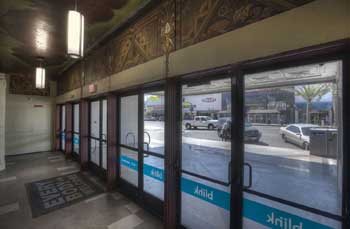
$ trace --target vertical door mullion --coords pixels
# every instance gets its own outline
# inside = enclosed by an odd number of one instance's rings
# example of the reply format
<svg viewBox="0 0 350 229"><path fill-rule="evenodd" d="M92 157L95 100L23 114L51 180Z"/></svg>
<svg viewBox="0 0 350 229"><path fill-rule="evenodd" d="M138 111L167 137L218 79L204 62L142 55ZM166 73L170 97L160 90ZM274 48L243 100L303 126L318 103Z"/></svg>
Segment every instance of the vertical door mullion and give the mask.
<svg viewBox="0 0 350 229"><path fill-rule="evenodd" d="M89 146L88 147L88 164L90 163L91 159L91 110L92 106L91 105L91 101L89 101L88 106L89 106L88 111L89 109L88 116L88 142Z"/></svg>
<svg viewBox="0 0 350 229"><path fill-rule="evenodd" d="M143 123L144 115L144 97L143 93L139 93L138 96L138 175L139 181L138 179L139 192L142 199L143 197L143 156L144 132L144 121Z"/></svg>
<svg viewBox="0 0 350 229"><path fill-rule="evenodd" d="M59 148L62 152L62 105L59 105L59 117L60 117L59 124L60 128L59 126L59 144L60 144Z"/></svg>
<svg viewBox="0 0 350 229"><path fill-rule="evenodd" d="M175 166L176 174L177 182L176 180L177 188L177 202L178 206L176 214L177 223L176 227L177 226L181 227L181 211L182 207L181 190L181 180L182 172L181 174L182 166L182 122L183 116L182 111L183 113L182 96L182 85L177 82L174 83L178 84L176 86L176 94L178 95L178 99L176 100L175 109L177 108L179 110L178 115L175 120L178 122L178 130L176 133L176 137L178 141L178 145L176 151L177 156L176 159Z"/></svg>
<svg viewBox="0 0 350 229"><path fill-rule="evenodd" d="M73 114L74 110L74 104L72 103L70 103L71 111L70 117L71 121L70 136L70 143L71 145L70 149L71 151L70 156L73 157L74 151L74 144L73 140L74 134L74 118Z"/></svg>
<svg viewBox="0 0 350 229"><path fill-rule="evenodd" d="M341 76L343 92L342 99L342 108L343 112L342 117L343 133L342 143L343 147L342 151L343 155L342 182L342 214L343 218L342 227L345 228L349 228L350 224L350 199L348 190L349 188L350 169L349 166L350 158L347 152L349 152L350 144L345 140L349 139L350 121L350 110L349 106L346 106L347 100L348 102L350 98L349 91L345 89L350 87L350 82L349 78L350 74L350 55L343 59L342 67L343 69L342 76Z"/></svg>
<svg viewBox="0 0 350 229"><path fill-rule="evenodd" d="M117 164L116 169L117 167L116 178L116 183L117 188L120 184L121 176L121 163L120 165L121 150L120 143L121 143L120 139L121 133L120 135L121 127L121 96L118 95L117 98L117 110L116 115L117 115L116 119L117 125L116 137L117 151L116 162Z"/></svg>
<svg viewBox="0 0 350 229"><path fill-rule="evenodd" d="M102 161L102 136L103 128L102 130L103 126L102 124L103 116L102 118L103 114L103 104L102 99L97 100L99 101L99 164L98 166L101 171L103 170Z"/></svg>
<svg viewBox="0 0 350 229"><path fill-rule="evenodd" d="M71 130L72 128L71 133L71 150L72 154L76 153L74 151L74 143L75 129L75 125L74 127L75 123L74 117L75 113L75 104L72 104L72 108L71 117L72 119L71 123L72 127Z"/></svg>
<svg viewBox="0 0 350 229"><path fill-rule="evenodd" d="M63 146L62 148L63 144L63 140L65 137L64 132L65 134L64 130L63 121L63 105L61 105L60 108L61 108L60 111L60 123L61 129L60 146L62 153L63 151ZM62 136L63 134L63 138Z"/></svg>
<svg viewBox="0 0 350 229"><path fill-rule="evenodd" d="M230 224L230 228L242 228L243 223L243 178L244 148L243 144L244 116L244 107L243 109L244 101L244 82L243 75L241 71L235 71L235 73L231 79L232 80L231 87L231 118L232 122L231 135L232 136L231 141L231 190L230 217L231 219Z"/></svg>

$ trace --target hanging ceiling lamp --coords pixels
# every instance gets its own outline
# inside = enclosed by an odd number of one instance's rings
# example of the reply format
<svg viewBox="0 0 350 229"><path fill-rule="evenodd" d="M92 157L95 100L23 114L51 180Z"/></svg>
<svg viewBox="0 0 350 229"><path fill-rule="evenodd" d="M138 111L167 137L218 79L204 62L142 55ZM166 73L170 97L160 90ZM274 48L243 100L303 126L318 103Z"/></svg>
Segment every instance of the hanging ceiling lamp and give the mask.
<svg viewBox="0 0 350 229"><path fill-rule="evenodd" d="M35 84L37 89L44 89L45 87L45 70L42 66L43 59L40 58L39 61L39 67L36 68L36 77Z"/></svg>
<svg viewBox="0 0 350 229"><path fill-rule="evenodd" d="M68 44L67 49L68 55L73 58L79 58L83 57L84 49L84 16L80 13L77 10L77 0L75 2L75 10L69 10L68 15L68 23L67 40Z"/></svg>

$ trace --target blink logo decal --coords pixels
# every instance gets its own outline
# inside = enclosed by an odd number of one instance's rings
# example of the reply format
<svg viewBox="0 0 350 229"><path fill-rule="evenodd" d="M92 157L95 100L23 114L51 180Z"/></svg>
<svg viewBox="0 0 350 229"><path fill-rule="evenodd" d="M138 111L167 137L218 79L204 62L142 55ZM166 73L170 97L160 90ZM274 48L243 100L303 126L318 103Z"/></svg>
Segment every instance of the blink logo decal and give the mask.
<svg viewBox="0 0 350 229"><path fill-rule="evenodd" d="M152 169L150 173L152 177L154 177L160 180L163 180L163 175L160 171L153 169Z"/></svg>
<svg viewBox="0 0 350 229"><path fill-rule="evenodd" d="M143 172L144 174L157 180L163 182L164 180L164 170L151 166L147 164L144 164L143 169L144 170Z"/></svg>
<svg viewBox="0 0 350 229"><path fill-rule="evenodd" d="M224 191L220 190L214 188L194 181L183 177L181 179L181 191L188 194L205 201L211 204L229 211L230 209L230 194Z"/></svg>
<svg viewBox="0 0 350 229"><path fill-rule="evenodd" d="M298 216L263 204L248 199L244 199L244 210L243 214L245 218L246 218L273 229L332 229L332 227L327 226L311 220L304 218Z"/></svg>
<svg viewBox="0 0 350 229"><path fill-rule="evenodd" d="M300 221L296 226L294 223L292 219L290 218L286 218L277 216L276 217L274 212L271 212L271 214L268 214L267 217L267 223L273 226L274 227L285 229L302 229L303 227L303 225Z"/></svg>
<svg viewBox="0 0 350 229"><path fill-rule="evenodd" d="M197 185L197 187L195 189L194 194L198 196L200 196L206 199L213 201L214 199L214 191L208 191L207 189L201 188Z"/></svg>
<svg viewBox="0 0 350 229"><path fill-rule="evenodd" d="M79 137L75 136L74 138L73 136L73 143L77 145L79 145L80 142Z"/></svg>
<svg viewBox="0 0 350 229"><path fill-rule="evenodd" d="M143 174L150 177L162 182L164 181L164 170L147 164L144 164L143 167ZM121 165L129 168L135 171L138 171L138 161L134 159L130 158L126 156L122 155L121 158Z"/></svg>

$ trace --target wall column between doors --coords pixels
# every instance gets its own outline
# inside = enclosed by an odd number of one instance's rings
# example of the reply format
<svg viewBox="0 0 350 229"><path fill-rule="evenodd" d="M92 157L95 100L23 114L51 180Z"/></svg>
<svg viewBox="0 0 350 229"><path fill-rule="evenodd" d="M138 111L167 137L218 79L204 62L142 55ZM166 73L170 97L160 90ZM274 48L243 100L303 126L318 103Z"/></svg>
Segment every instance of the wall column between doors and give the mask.
<svg viewBox="0 0 350 229"><path fill-rule="evenodd" d="M180 118L181 110L181 99L178 81L174 79L167 79L165 87L165 189L164 212L164 225L169 229L176 229L179 221L177 211L180 205L179 196L180 189L179 174L179 153L181 126L181 116Z"/></svg>
<svg viewBox="0 0 350 229"><path fill-rule="evenodd" d="M107 97L107 188L109 191L114 189L116 186L116 181L119 176L118 174L119 172L119 163L117 163L117 153L118 155L117 148L117 138L118 128L117 111L117 96L110 93Z"/></svg>
<svg viewBox="0 0 350 229"><path fill-rule="evenodd" d="M88 168L88 162L89 158L88 154L89 146L89 102L86 100L81 100L80 104L81 110L79 113L80 117L80 156L81 170L87 170Z"/></svg>

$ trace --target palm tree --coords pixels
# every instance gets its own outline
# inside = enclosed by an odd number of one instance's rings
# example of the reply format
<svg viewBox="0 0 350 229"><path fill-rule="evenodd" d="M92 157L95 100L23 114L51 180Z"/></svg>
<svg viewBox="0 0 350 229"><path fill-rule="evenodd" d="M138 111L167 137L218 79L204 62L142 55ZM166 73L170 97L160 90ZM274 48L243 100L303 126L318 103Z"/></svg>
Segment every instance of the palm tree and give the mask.
<svg viewBox="0 0 350 229"><path fill-rule="evenodd" d="M295 88L296 94L297 96L301 96L307 102L306 111L306 123L310 123L310 110L312 102L313 101L316 99L319 101L321 98L331 90L329 84L317 84L315 85L307 85L300 87Z"/></svg>

